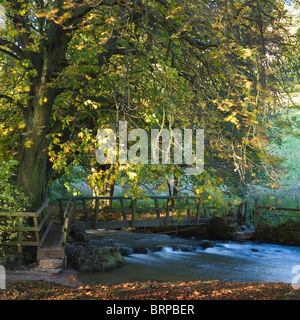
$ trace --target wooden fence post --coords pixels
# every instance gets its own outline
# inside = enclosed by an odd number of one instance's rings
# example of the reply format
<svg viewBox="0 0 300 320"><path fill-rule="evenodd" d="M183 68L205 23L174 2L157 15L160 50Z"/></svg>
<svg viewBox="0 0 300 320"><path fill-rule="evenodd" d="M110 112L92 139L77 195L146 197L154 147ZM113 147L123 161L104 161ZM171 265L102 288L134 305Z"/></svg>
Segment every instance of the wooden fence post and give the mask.
<svg viewBox="0 0 300 320"><path fill-rule="evenodd" d="M160 219L160 213L158 199L156 198L154 198L155 202L156 213L157 219Z"/></svg>
<svg viewBox="0 0 300 320"><path fill-rule="evenodd" d="M99 216L99 203L100 205L99 200L99 198L97 198L95 202L95 217L94 224L94 228L97 229L98 220Z"/></svg>
<svg viewBox="0 0 300 320"><path fill-rule="evenodd" d="M124 202L124 198L120 198L120 200L122 211L123 221L127 221L126 210L125 204Z"/></svg>
<svg viewBox="0 0 300 320"><path fill-rule="evenodd" d="M89 219L87 206L86 199L83 199L83 205L84 211L86 222L89 222Z"/></svg>
<svg viewBox="0 0 300 320"><path fill-rule="evenodd" d="M169 201L168 200L170 199L167 198L166 212L165 223L164 223L166 227L168 225L169 215L170 209L169 205Z"/></svg>
<svg viewBox="0 0 300 320"><path fill-rule="evenodd" d="M23 217L21 216L19 217L19 221L18 228L19 226L18 236L18 240L19 246L18 244L17 252L20 254L22 254L22 245L23 231L22 233L23 225Z"/></svg>
<svg viewBox="0 0 300 320"><path fill-rule="evenodd" d="M77 200L73 198L72 202L73 200L72 215L72 220L75 220L76 216L77 206L77 201L76 203Z"/></svg>
<svg viewBox="0 0 300 320"><path fill-rule="evenodd" d="M136 211L137 201L138 200L134 199L132 201L132 219L131 226L134 227L134 223L136 216Z"/></svg>
<svg viewBox="0 0 300 320"><path fill-rule="evenodd" d="M198 200L196 210L197 210L196 213L196 220L195 224L197 225L199 221L201 207L201 203L199 198Z"/></svg>
<svg viewBox="0 0 300 320"><path fill-rule="evenodd" d="M186 202L187 212L187 218L190 219L190 215L189 202L189 198L186 198Z"/></svg>
<svg viewBox="0 0 300 320"><path fill-rule="evenodd" d="M37 230L39 229L38 226L38 220L36 216L34 218L33 216L34 222L34 226ZM40 240L39 231L36 231L35 234L36 238L35 240L40 243Z"/></svg>
<svg viewBox="0 0 300 320"><path fill-rule="evenodd" d="M247 219L247 208L248 204L247 200L243 202L243 216L242 214L243 219L242 217L243 223L245 223L246 225Z"/></svg>
<svg viewBox="0 0 300 320"><path fill-rule="evenodd" d="M259 213L258 209L259 203L258 199L255 199L255 230L258 230L259 226Z"/></svg>

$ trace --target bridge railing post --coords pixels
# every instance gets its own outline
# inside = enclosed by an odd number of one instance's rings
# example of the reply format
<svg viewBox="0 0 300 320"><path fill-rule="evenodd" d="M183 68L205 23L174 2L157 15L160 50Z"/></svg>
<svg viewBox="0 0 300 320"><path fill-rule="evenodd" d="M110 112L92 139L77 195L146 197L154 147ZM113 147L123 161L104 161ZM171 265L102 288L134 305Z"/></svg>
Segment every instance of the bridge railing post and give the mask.
<svg viewBox="0 0 300 320"><path fill-rule="evenodd" d="M196 208L197 212L196 210L196 220L195 224L197 225L199 222L200 213L201 207L201 203L199 198L197 202Z"/></svg>
<svg viewBox="0 0 300 320"><path fill-rule="evenodd" d="M99 207L100 203L99 198L96 198L95 205L95 215L94 224L94 228L97 229L97 227L99 216Z"/></svg>
<svg viewBox="0 0 300 320"><path fill-rule="evenodd" d="M89 222L89 218L87 206L86 199L82 199L83 203L83 207L85 216L86 222Z"/></svg>
<svg viewBox="0 0 300 320"><path fill-rule="evenodd" d="M168 202L169 198L166 198L167 202L166 207L166 213L165 222L165 226L169 225L168 224L170 210L169 201Z"/></svg>
<svg viewBox="0 0 300 320"><path fill-rule="evenodd" d="M160 219L160 210L158 200L157 198L154 198L155 203L156 213L157 219Z"/></svg>
<svg viewBox="0 0 300 320"><path fill-rule="evenodd" d="M133 228L134 226L134 222L136 218L136 213L137 199L132 199L132 219L131 224Z"/></svg>
<svg viewBox="0 0 300 320"><path fill-rule="evenodd" d="M121 207L122 211L123 221L127 221L126 210L125 205L124 198L120 198Z"/></svg>
<svg viewBox="0 0 300 320"><path fill-rule="evenodd" d="M187 217L189 220L191 216L190 215L189 200L188 196L186 199L187 216Z"/></svg>

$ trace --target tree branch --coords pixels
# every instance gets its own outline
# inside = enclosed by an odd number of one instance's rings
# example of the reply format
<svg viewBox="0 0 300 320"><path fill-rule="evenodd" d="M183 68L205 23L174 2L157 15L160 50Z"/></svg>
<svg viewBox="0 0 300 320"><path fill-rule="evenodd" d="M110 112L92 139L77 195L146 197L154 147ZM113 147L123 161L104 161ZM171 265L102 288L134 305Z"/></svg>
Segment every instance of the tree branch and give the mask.
<svg viewBox="0 0 300 320"><path fill-rule="evenodd" d="M0 48L0 51L14 58L14 59L21 60L21 58L12 52L8 51L4 49Z"/></svg>
<svg viewBox="0 0 300 320"><path fill-rule="evenodd" d="M197 22L203 22L203 20L199 18L190 20L183 28L183 29L170 19L167 19L158 13L157 11L150 7L145 5L140 1L139 2L139 6L142 10L146 12L150 20L158 24L171 34L177 34L183 39L188 42L192 46L202 50L211 47L217 47L221 44L218 42L204 42L194 38L189 35L185 28Z"/></svg>
<svg viewBox="0 0 300 320"><path fill-rule="evenodd" d="M5 50L4 50L6 54L13 55L14 58L19 58L19 60L23 58L24 58L24 54L23 50L16 45L14 43L2 38L0 38L0 46L5 46L5 47L10 49L13 52L9 52Z"/></svg>
<svg viewBox="0 0 300 320"><path fill-rule="evenodd" d="M11 97L5 94L1 94L0 92L0 99L4 99L8 101L10 103L12 103L18 106L22 111L23 113L24 109L26 109L20 102L16 101Z"/></svg>

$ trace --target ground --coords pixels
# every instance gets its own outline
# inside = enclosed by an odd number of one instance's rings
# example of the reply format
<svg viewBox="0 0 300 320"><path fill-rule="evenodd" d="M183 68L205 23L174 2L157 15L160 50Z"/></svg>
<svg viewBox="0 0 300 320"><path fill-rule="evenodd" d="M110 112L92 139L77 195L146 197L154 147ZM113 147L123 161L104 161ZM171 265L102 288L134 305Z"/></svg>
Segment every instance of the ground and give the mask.
<svg viewBox="0 0 300 320"><path fill-rule="evenodd" d="M84 285L79 282L76 277L76 273L72 270L64 270L62 274L52 275L27 271L25 273L17 272L8 273L7 277L6 290L0 290L0 300L300 300L300 289L294 290L290 284L282 283L278 282L274 283L257 283L210 281L182 282L168 282L162 283L149 281L108 285L95 284L93 285Z"/></svg>

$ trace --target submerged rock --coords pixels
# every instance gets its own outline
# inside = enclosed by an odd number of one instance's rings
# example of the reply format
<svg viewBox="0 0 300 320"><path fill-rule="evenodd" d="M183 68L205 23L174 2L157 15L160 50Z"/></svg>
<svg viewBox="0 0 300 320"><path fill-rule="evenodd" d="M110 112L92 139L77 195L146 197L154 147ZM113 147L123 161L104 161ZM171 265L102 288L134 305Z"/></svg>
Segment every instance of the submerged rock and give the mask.
<svg viewBox="0 0 300 320"><path fill-rule="evenodd" d="M203 240L203 242L202 240L199 244L198 242L198 246L199 246L204 250L211 247L214 247L214 242L210 241Z"/></svg>
<svg viewBox="0 0 300 320"><path fill-rule="evenodd" d="M138 254L146 254L150 251L146 248L142 247L134 247L133 249L133 253Z"/></svg>

